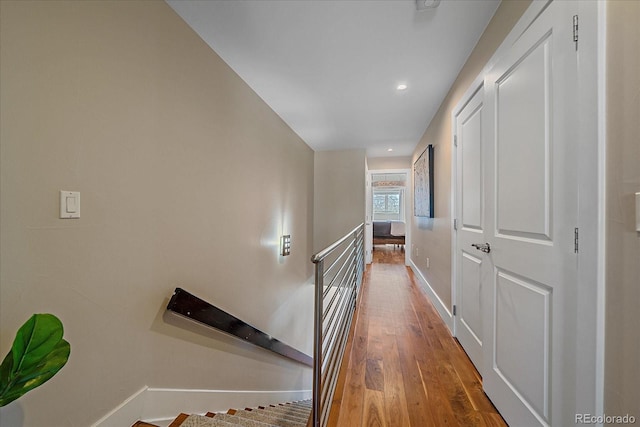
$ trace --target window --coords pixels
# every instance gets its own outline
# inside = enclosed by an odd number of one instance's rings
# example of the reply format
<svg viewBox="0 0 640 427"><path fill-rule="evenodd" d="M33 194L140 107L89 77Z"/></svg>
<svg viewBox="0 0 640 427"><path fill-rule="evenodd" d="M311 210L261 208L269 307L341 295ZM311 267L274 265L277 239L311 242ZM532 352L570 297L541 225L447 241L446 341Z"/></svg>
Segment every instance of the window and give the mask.
<svg viewBox="0 0 640 427"><path fill-rule="evenodd" d="M374 189L372 198L373 206L373 220L404 220L404 200L403 195L404 189L395 189L386 189L382 190L378 189Z"/></svg>
<svg viewBox="0 0 640 427"><path fill-rule="evenodd" d="M372 189L371 198L371 209L373 220L380 221L405 221L405 193L407 178L406 172L390 172L388 173L375 173L371 175L371 185Z"/></svg>
<svg viewBox="0 0 640 427"><path fill-rule="evenodd" d="M374 213L391 214L400 214L400 194L398 193L396 194L375 194L373 198L374 200Z"/></svg>

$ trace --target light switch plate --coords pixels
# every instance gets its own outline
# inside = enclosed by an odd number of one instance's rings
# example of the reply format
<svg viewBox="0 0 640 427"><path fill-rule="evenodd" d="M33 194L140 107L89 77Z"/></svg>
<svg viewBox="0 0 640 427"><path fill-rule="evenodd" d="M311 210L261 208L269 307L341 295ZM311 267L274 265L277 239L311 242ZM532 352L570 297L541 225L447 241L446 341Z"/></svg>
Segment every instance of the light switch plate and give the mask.
<svg viewBox="0 0 640 427"><path fill-rule="evenodd" d="M71 219L80 218L80 192L76 192L60 190L60 219Z"/></svg>

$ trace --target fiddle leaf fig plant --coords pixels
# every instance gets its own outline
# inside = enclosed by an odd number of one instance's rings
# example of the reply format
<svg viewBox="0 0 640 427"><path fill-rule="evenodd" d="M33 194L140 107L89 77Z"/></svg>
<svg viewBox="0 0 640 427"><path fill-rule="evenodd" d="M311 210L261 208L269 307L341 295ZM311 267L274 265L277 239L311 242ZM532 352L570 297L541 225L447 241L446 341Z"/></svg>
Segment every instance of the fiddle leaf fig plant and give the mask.
<svg viewBox="0 0 640 427"><path fill-rule="evenodd" d="M6 356L0 366L0 407L4 406L52 378L66 363L70 354L70 344L63 338L63 326L61 321L55 316L51 314L34 314L18 331L10 351Z"/></svg>

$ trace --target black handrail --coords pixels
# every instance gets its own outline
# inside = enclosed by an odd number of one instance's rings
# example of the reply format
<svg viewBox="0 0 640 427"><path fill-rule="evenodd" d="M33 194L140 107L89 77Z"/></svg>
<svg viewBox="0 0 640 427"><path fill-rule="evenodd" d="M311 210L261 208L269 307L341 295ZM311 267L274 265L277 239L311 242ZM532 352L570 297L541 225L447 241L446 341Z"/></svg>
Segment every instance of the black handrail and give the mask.
<svg viewBox="0 0 640 427"><path fill-rule="evenodd" d="M309 366L313 366L313 358L278 340L224 311L180 288L176 288L166 310L170 311L226 333L283 356Z"/></svg>

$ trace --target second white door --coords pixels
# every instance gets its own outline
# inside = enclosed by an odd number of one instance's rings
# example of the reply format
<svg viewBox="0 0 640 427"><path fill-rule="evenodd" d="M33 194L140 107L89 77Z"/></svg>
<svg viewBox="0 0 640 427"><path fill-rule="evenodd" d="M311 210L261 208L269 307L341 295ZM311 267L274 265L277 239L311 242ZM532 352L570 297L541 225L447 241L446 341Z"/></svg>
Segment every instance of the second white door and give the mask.
<svg viewBox="0 0 640 427"><path fill-rule="evenodd" d="M456 313L454 317L456 337L478 370L482 373L483 365L483 331L481 294L482 296L483 278L487 280L487 271L484 264L485 257L471 245L478 243L483 243L486 239L486 218L484 210L484 177L482 136L483 120L483 91L480 87L469 101L455 117L456 195L455 201L457 222L455 263L456 269Z"/></svg>

